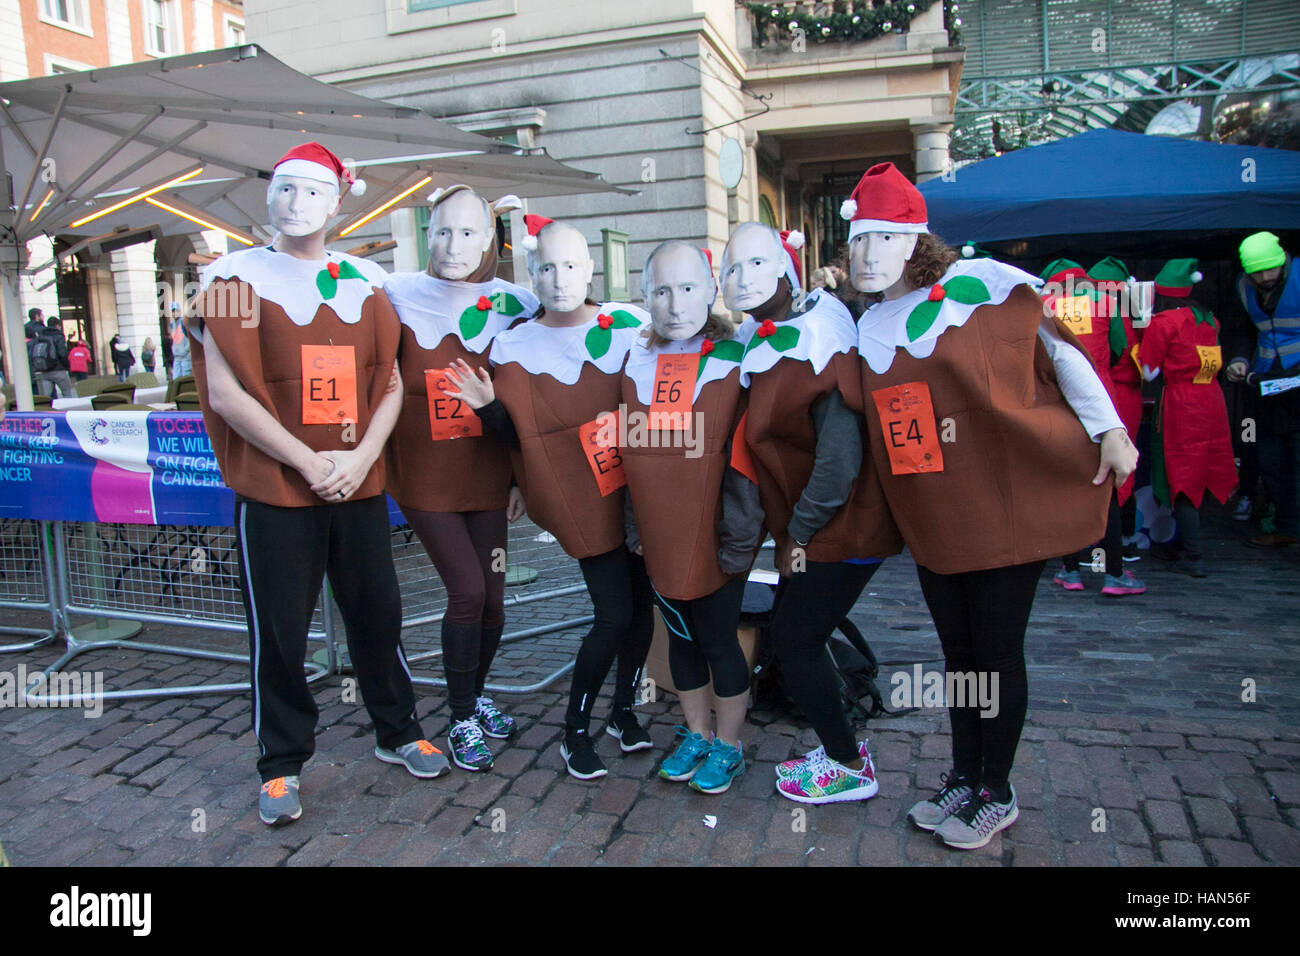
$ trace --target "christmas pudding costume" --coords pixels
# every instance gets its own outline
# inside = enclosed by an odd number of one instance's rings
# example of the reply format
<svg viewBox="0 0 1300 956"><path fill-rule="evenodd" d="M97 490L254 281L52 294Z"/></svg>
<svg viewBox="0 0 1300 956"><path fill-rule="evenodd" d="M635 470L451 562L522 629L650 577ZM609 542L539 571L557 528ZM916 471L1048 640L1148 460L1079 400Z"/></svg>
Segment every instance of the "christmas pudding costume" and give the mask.
<svg viewBox="0 0 1300 956"><path fill-rule="evenodd" d="M1153 491L1158 501L1174 508L1185 553L1192 562L1200 559L1198 510L1206 490L1224 504L1237 485L1226 404L1217 377L1222 365L1217 322L1211 312L1190 299L1193 284L1201 278L1193 258L1168 261L1156 277L1156 294L1188 303L1182 307L1162 310L1154 315L1138 352L1141 363L1152 375L1163 374L1165 383L1153 431L1152 448Z"/></svg>
<svg viewBox="0 0 1300 956"><path fill-rule="evenodd" d="M364 441L373 413L382 404L396 354L401 324L381 288L386 274L370 261L329 251L324 260L308 261L262 246L224 255L204 269L193 358L196 383L205 421L223 477L236 493L235 516L242 590L248 622L253 691L252 722L262 752L257 766L263 782L297 775L313 752L317 708L303 673L307 634L325 573L343 615L352 662L381 748L392 751L424 737L415 716L415 699L400 642L401 608L384 495L385 467L380 454L352 496L325 503L299 472L255 446L211 407L205 341L216 346L243 390L274 419L275 425L316 452L355 450ZM314 143L292 150L276 165L276 174L319 180L336 190L351 178L328 150Z"/></svg>
<svg viewBox="0 0 1300 956"><path fill-rule="evenodd" d="M507 545L506 507L512 478L508 451L490 435L483 435L480 419L461 400L443 394L447 369L459 359L475 370L490 368L486 355L494 337L513 323L536 314L539 303L530 291L495 276L497 259L496 220L503 211L519 206L513 195L489 205L465 186L454 186L431 195L433 223L438 223L449 198L461 195L459 213L475 225L482 209L487 220L484 236L487 245L470 274L459 281L438 277L433 256L427 273L391 275L384 287L403 324L399 358L404 391L403 409L388 446L388 488L423 545L448 591L448 606L441 624L443 659L453 723L453 758L465 769L480 770L490 766L490 755L480 747L471 760L457 743L479 708L493 706L484 693L486 679L504 627L505 565L499 560ZM487 729L491 736L509 736L513 723L489 712Z"/></svg>
<svg viewBox="0 0 1300 956"><path fill-rule="evenodd" d="M891 512L917 563L921 586L943 645L947 672L1000 674L999 708L995 716L971 706L951 707L955 777L996 804L993 817L1008 826L1017 812L1007 784L1028 700L1022 644L1034 593L1045 560L1095 542L1103 532L1112 483L1090 484L1098 469L1096 437L1122 425L1079 341L1055 319L1045 319L1035 277L991 259L953 262L932 284L874 304L861 318L858 329L862 400L874 459ZM869 168L848 203L851 244L870 233L915 234L930 247L923 196L889 163ZM912 818L927 829L957 825L922 821L919 803Z"/></svg>

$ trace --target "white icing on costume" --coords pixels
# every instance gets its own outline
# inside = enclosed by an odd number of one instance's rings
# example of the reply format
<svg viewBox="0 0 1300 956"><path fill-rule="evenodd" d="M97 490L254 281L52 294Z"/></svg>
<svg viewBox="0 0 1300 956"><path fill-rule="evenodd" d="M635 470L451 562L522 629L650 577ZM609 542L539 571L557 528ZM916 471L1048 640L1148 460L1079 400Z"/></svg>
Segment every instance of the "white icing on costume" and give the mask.
<svg viewBox="0 0 1300 956"><path fill-rule="evenodd" d="M487 350L493 338L519 318L529 318L537 313L539 302L532 292L503 279L495 278L482 284L441 279L421 272L392 274L384 284L384 289L404 325L410 328L421 348L432 351L447 335L455 335L468 350L480 354ZM465 339L461 330L461 318L467 309L475 309L481 297L491 298L499 292L511 295L523 306L523 311L515 315L507 315L490 309L483 327L473 338Z"/></svg>
<svg viewBox="0 0 1300 956"><path fill-rule="evenodd" d="M650 405L659 356L667 354L699 354L705 338L700 334L688 339L663 343L652 349L646 337L638 338L630 350L624 372L635 384L638 401L645 405ZM704 368L697 377L692 399L692 404L698 398L704 386L710 382L723 379L739 366L737 362L718 357L715 350L704 363ZM756 324L750 324L746 333L744 327L731 339L743 346L748 343Z"/></svg>
<svg viewBox="0 0 1300 956"><path fill-rule="evenodd" d="M778 351L756 335L761 324L747 315L736 336L751 345L742 361L742 385L748 387L752 376L769 370L784 358L810 362L815 374L819 374L836 354L847 352L856 345L857 333L851 313L839 299L820 290L809 293L805 302L805 311L774 324L779 328L792 327L798 330L799 336L794 346L784 351Z"/></svg>
<svg viewBox="0 0 1300 956"><path fill-rule="evenodd" d="M201 288L206 289L214 280L239 279L252 287L258 298L273 302L298 326L308 326L323 303L348 325L360 321L363 302L369 298L376 286L383 286L388 274L382 267L369 260L329 250L324 260L303 260L262 246L225 254L201 270ZM363 278L341 278L336 281L336 293L326 300L318 289L317 278L331 263L349 263Z"/></svg>
<svg viewBox="0 0 1300 956"><path fill-rule="evenodd" d="M948 329L962 327L976 309L983 305L1003 303L1017 285L1026 284L1037 290L1043 280L1015 267L990 259L956 261L939 281L941 286L957 276L969 276L984 282L991 299L975 304L958 302L950 297L943 298L933 324L914 341L909 341L906 326L913 309L927 301L931 291L930 287L915 290L893 300L885 300L870 307L858 321L857 346L860 354L874 372L881 374L890 369L897 348L905 348L914 358L924 359L932 354L940 336Z"/></svg>
<svg viewBox="0 0 1300 956"><path fill-rule="evenodd" d="M608 302L599 306L598 317L580 325L571 327L549 327L534 319L500 333L493 341L489 357L494 366L515 362L531 374L548 374L564 385L576 384L586 363L594 364L605 375L619 372L628 353L642 331L650 325L650 315L641 308L624 303ZM639 323L637 327L610 328L611 340L609 348L601 356L593 358L586 345L587 335L598 326L599 315L612 315L616 311L623 311L634 317Z"/></svg>

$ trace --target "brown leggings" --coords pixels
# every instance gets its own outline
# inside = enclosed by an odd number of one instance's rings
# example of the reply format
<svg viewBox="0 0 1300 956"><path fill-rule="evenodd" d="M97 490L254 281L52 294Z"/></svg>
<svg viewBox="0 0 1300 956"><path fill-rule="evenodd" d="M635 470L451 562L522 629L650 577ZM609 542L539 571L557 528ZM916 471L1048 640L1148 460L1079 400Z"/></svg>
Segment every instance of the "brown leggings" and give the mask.
<svg viewBox="0 0 1300 956"><path fill-rule="evenodd" d="M403 514L424 547L447 590L448 604L442 623L443 660L453 721L462 721L474 716L477 697L482 695L486 677L500 641L504 623L505 551L507 540L507 522L504 510L465 512L422 512L404 507ZM494 551L498 553L497 570L493 571Z"/></svg>

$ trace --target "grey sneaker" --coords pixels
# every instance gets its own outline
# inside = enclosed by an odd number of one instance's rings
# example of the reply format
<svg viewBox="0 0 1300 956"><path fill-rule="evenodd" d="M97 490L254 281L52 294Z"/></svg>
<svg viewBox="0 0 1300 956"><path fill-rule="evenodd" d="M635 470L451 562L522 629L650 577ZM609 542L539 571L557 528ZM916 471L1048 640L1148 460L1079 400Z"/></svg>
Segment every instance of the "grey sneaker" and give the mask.
<svg viewBox="0 0 1300 956"><path fill-rule="evenodd" d="M996 833L1012 825L1018 818L1018 805L1015 792L1012 786L1009 801L1003 805L994 801L991 793L983 787L934 830L936 836L949 846L961 849L975 849L985 846Z"/></svg>
<svg viewBox="0 0 1300 956"><path fill-rule="evenodd" d="M263 784L260 789L258 806L260 821L269 826L278 826L288 824L300 818L302 810L298 795L300 779L297 775L275 778Z"/></svg>
<svg viewBox="0 0 1300 956"><path fill-rule="evenodd" d="M435 778L449 771L449 763L443 754L433 744L426 740L418 740L398 747L395 751L376 746L375 756L383 762L402 765L413 775L420 778Z"/></svg>
<svg viewBox="0 0 1300 956"><path fill-rule="evenodd" d="M975 791L954 773L941 775L942 787L935 795L914 805L908 814L908 818L915 825L924 830L933 831L949 817L958 807L972 796Z"/></svg>

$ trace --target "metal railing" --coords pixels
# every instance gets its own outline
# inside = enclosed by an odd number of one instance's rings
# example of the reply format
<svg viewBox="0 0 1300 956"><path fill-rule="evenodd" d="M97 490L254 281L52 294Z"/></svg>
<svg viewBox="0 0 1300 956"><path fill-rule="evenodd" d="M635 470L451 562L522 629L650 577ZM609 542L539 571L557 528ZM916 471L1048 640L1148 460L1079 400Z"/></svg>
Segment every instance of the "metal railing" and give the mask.
<svg viewBox="0 0 1300 956"><path fill-rule="evenodd" d="M47 629L6 624L0 628L0 634L21 636L28 639L18 643L0 643L0 653L12 653L38 648L53 641L57 635L52 584L50 544L46 526L42 523L27 519L2 519L0 523L0 607L31 611L43 611L50 615L50 625Z"/></svg>

